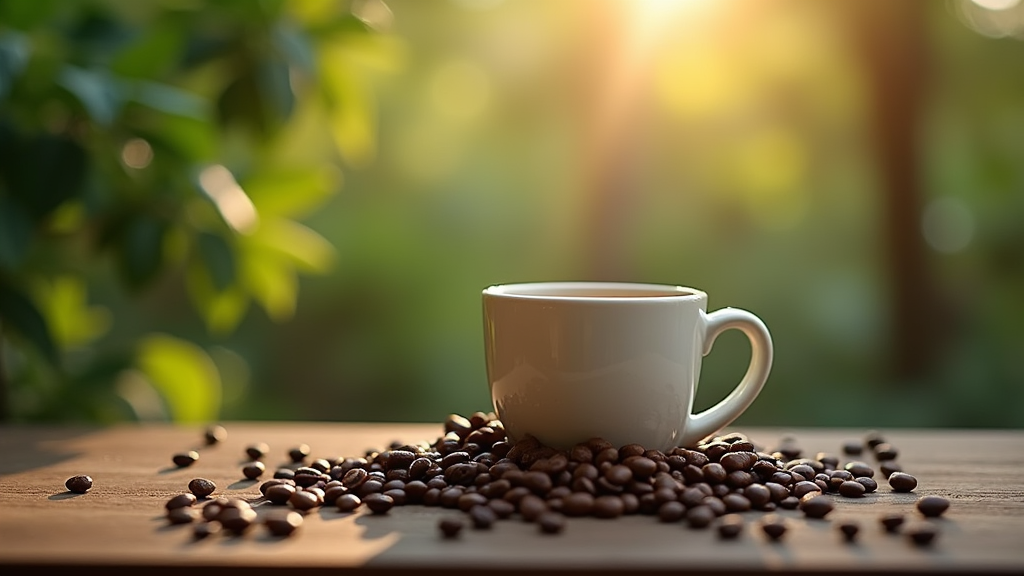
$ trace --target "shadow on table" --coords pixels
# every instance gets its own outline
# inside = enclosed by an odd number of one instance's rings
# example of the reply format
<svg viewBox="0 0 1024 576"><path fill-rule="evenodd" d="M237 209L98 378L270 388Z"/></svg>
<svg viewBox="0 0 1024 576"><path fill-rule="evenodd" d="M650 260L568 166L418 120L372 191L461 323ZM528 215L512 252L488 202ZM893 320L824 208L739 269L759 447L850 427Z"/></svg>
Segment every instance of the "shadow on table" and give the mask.
<svg viewBox="0 0 1024 576"><path fill-rule="evenodd" d="M80 456L81 451L64 450L59 447L63 444L76 445L75 440L99 432L100 428L90 427L63 427L56 429L50 427L22 426L0 427L0 476L15 474L47 467Z"/></svg>

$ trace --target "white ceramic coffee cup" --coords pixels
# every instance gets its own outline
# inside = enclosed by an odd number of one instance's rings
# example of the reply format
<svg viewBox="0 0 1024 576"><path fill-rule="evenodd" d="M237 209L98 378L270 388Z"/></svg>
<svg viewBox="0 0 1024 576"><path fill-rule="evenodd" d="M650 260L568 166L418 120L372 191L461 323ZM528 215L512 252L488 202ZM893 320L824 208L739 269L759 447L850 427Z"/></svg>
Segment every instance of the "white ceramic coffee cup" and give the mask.
<svg viewBox="0 0 1024 576"><path fill-rule="evenodd" d="M772 338L763 322L750 312L727 307L707 314L707 295L699 290L671 285L586 282L549 282L491 286L483 291L486 363L493 405L512 441L529 435L552 447L567 448L596 436L620 446L633 443L662 450L695 444L732 422L755 400L769 375L773 356ZM739 385L718 404L698 414L691 414L703 356L709 353L717 335L728 329L740 329L750 340L752 353L749 366Z"/></svg>

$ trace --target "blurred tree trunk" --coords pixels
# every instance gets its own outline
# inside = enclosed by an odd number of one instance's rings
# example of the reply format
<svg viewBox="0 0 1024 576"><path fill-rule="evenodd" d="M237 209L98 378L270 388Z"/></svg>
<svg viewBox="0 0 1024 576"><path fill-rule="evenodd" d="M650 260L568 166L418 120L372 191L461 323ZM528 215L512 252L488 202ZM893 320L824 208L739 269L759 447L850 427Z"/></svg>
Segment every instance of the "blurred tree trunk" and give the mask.
<svg viewBox="0 0 1024 576"><path fill-rule="evenodd" d="M920 226L924 197L919 143L928 75L927 6L925 2L893 2L886 0L863 0L853 3L856 44L863 61L870 99L870 144L876 156L882 193L884 243L890 308L892 369L894 376L901 380L921 379L927 373L936 349L936 300L934 283L928 268L926 248Z"/></svg>

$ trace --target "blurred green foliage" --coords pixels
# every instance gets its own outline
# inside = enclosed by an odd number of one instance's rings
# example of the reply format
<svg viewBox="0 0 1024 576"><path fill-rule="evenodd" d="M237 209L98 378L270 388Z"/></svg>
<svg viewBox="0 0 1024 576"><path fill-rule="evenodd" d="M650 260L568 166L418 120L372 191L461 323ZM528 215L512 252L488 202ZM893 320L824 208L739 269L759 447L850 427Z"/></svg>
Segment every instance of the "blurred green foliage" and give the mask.
<svg viewBox="0 0 1024 576"><path fill-rule="evenodd" d="M364 164L374 152L374 117L365 71L393 65L395 51L345 4L314 2L150 2L100 1L17 1L0 3L0 324L5 342L3 370L16 418L79 418L103 420L159 416L185 421L217 419L221 410L221 370L190 333L170 335L174 328L131 322L132 307L90 305L93 291L112 290L117 302L181 286L209 334L232 334L254 303L275 321L285 321L295 313L299 274L323 274L333 266L334 250L322 236L297 221L323 204L340 186L340 163ZM127 337L104 341L112 325ZM304 145L318 137L321 147Z"/></svg>
<svg viewBox="0 0 1024 576"><path fill-rule="evenodd" d="M766 389L739 423L778 425L923 426L1024 426L1024 160L1024 86L1013 71L1024 56L1024 5L994 12L968 0L912 3L926 30L918 46L929 65L922 90L916 157L926 196L919 220L903 222L927 248L926 277L937 294L935 347L926 373L903 379L890 371L895 321L887 259L882 169L870 138L870 82L849 16L864 3L797 0L712 2L491 0L307 2L33 2L0 3L0 310L12 413L16 419L208 418L439 421L446 413L476 411L489 405L483 362L479 293L486 285L516 281L584 279L661 282L694 286L710 293L709 307L745 307L763 318L776 339L776 361ZM697 406L709 406L739 381L749 354L742 335L726 333L705 360ZM893 22L886 2L873 2L878 27Z"/></svg>

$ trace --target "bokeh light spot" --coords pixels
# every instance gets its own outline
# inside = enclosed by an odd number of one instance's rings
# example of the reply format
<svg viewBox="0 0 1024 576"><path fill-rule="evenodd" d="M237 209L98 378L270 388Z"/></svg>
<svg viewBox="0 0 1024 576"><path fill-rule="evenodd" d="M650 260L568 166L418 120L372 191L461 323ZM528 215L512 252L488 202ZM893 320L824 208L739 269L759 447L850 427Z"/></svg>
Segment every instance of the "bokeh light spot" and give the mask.
<svg viewBox="0 0 1024 576"><path fill-rule="evenodd" d="M490 80L480 66L466 60L452 60L443 65L434 73L431 83L431 95L434 106L443 114L452 118L468 120L480 116L489 106L492 90Z"/></svg>
<svg viewBox="0 0 1024 576"><path fill-rule="evenodd" d="M153 156L153 151L150 145L146 140L139 138L132 138L125 143L121 152L121 158L125 165L131 168L138 169L144 169L152 162Z"/></svg>
<svg viewBox="0 0 1024 576"><path fill-rule="evenodd" d="M967 248L973 238L975 227L975 221L974 216L967 205L961 199L950 197L934 199L926 205L922 217L922 232L926 241L934 250L945 253L953 253L960 252Z"/></svg>

